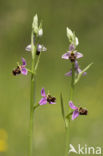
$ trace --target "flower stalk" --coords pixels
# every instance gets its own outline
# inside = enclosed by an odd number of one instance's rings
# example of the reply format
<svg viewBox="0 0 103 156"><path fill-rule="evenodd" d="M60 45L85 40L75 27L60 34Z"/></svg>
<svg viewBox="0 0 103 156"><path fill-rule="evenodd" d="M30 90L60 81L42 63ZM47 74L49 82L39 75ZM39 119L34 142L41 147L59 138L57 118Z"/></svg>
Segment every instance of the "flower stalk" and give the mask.
<svg viewBox="0 0 103 156"><path fill-rule="evenodd" d="M35 102L36 98L35 100L35 95L36 93L35 92L36 88L35 90L36 84L36 74L34 69L35 63L35 57L36 49L33 43L33 37L34 39L33 32L32 30L31 40L32 52L32 65L31 69L32 73L31 74L31 84L30 99L30 120L29 125L30 123L29 128L29 156L32 156L32 145L33 131L33 121L34 111L34 107L36 100Z"/></svg>
<svg viewBox="0 0 103 156"><path fill-rule="evenodd" d="M69 147L70 139L70 122L71 110L69 110L69 114L66 118L65 120L66 120L65 124L66 122L65 131L65 136L66 140L65 149L65 156L68 156ZM74 90L75 86L74 81L75 83L75 64L76 63L72 62L72 73L71 82L70 95L70 100L73 100Z"/></svg>
<svg viewBox="0 0 103 156"><path fill-rule="evenodd" d="M88 110L85 108L75 106L73 102L72 103L74 96L74 92L75 86L79 81L81 77L86 75L87 73L86 71L91 67L92 63L87 66L87 67L82 70L80 69L77 59L84 57L82 56L84 55L76 50L78 49L76 49L79 43L79 41L74 32L72 32L68 27L67 30L67 36L69 40L70 44L69 47L69 51L68 51L64 54L62 55L62 59L70 60L70 62L72 67L69 72L64 75L70 77L71 75L71 84L70 88L69 103L69 110L67 115L65 117L64 113L65 114L63 103L63 98L61 93L61 110L62 114L65 124L65 135L66 139L65 148L65 156L67 156L71 153L69 153L70 135L70 123L71 119L73 120L77 118L80 115L86 115L88 114ZM72 115L72 119L71 117Z"/></svg>
<svg viewBox="0 0 103 156"><path fill-rule="evenodd" d="M72 72L71 83L70 96L70 100L73 100L73 96L75 84L74 85L75 79L75 65L73 61L72 63Z"/></svg>

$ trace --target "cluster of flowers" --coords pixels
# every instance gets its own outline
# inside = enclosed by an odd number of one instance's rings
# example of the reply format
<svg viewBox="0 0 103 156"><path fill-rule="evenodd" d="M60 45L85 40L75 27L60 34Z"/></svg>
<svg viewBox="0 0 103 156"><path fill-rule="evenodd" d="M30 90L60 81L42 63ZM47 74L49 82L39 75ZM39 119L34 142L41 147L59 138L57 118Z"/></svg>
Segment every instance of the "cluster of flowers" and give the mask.
<svg viewBox="0 0 103 156"><path fill-rule="evenodd" d="M82 58L83 56L83 54L77 51L76 48L77 47L79 43L78 39L75 35L75 33L73 33L68 27L67 29L67 36L69 40L70 44L69 47L69 51L67 51L63 56L62 54L62 59L66 59L67 60L69 59L71 63L74 63L74 67L75 77L78 77L78 75L82 73L82 74L83 75L85 76L87 73L85 72L81 73L83 72L82 71L79 66L77 59ZM87 109L85 109L81 107L76 107L71 100L70 102L69 100L69 105L72 110L73 108L72 119L73 120L76 118L80 115L87 115L88 113ZM69 72L64 75L68 76L72 76L73 72L71 68Z"/></svg>
<svg viewBox="0 0 103 156"><path fill-rule="evenodd" d="M26 67L27 64L25 59L23 57L22 59L22 63L20 66L18 63L16 70L15 68L12 72L14 76L15 74L15 76L19 74L27 75L28 73L28 71ZM41 52L43 52L47 51L47 48L44 46L40 44L37 45L36 55L40 55ZM30 44L24 49L27 51L31 52L32 48L31 49L31 44ZM39 36L42 36L43 34L42 30L40 28ZM35 35L34 33L34 37L35 39ZM35 46L35 41L34 44Z"/></svg>

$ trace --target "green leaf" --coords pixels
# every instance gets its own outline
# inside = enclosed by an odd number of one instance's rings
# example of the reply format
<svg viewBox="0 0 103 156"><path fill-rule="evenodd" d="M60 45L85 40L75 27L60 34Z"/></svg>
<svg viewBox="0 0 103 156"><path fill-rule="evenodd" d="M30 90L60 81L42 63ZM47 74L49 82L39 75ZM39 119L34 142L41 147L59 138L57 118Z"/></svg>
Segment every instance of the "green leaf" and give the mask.
<svg viewBox="0 0 103 156"><path fill-rule="evenodd" d="M32 27L34 31L34 33L36 33L37 35L38 31L38 18L37 14L36 14L33 19Z"/></svg>
<svg viewBox="0 0 103 156"><path fill-rule="evenodd" d="M74 84L77 84L84 72L85 72L91 67L93 63L90 63L87 67L83 69L81 73L79 73L78 77L76 78L78 79L76 79Z"/></svg>
<svg viewBox="0 0 103 156"><path fill-rule="evenodd" d="M62 92L60 95L61 107L61 111L63 119L65 119L65 115L63 102Z"/></svg>

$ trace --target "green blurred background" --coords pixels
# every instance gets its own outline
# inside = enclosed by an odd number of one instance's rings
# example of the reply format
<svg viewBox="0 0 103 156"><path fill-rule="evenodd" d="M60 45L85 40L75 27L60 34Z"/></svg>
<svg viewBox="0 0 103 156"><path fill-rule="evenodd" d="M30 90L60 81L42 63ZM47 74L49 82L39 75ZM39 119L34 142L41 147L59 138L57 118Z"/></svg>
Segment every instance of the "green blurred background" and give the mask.
<svg viewBox="0 0 103 156"><path fill-rule="evenodd" d="M44 34L41 41L48 49L48 53L42 54L37 76L37 101L41 99L40 91L42 87L45 87L46 92L50 91L52 95L57 97L57 105L45 105L37 110L34 117L33 155L38 156L64 156L65 132L64 123L61 115L60 102L59 96L61 91L63 92L65 106L66 110L68 105L69 92L70 78L64 76L65 73L69 71L70 67L70 62L61 59L61 55L65 53L68 49L69 44L66 35L66 28L67 26L76 32L76 34L79 38L80 45L79 46L79 51L83 53L85 57L79 60L82 69L87 65L92 62L95 64L88 70L87 76L83 77L76 87L74 103L77 105L80 104L88 108L89 112L88 116L79 118L71 123L71 142L76 148L78 144L92 146L103 146L103 99L103 69L102 71L103 63L103 0L29 0L6 0L8 1L0 0L0 129L7 132L6 143L8 144L8 148L6 152L0 152L0 156L28 156L28 135L29 113L30 75L26 76L21 75L14 77L11 72L16 65L17 61L21 62L21 57L26 57L29 67L31 63L31 58L30 53L25 52L25 47L30 43L31 31L31 25L33 17L37 12L39 19L43 19L43 24ZM1 133L0 136L2 138Z"/></svg>

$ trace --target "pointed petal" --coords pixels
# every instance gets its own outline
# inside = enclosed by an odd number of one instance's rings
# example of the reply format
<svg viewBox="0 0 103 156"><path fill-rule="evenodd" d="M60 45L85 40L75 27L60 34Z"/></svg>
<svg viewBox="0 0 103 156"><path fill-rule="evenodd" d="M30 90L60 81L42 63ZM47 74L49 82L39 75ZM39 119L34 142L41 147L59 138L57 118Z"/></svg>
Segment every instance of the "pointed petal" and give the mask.
<svg viewBox="0 0 103 156"><path fill-rule="evenodd" d="M63 55L62 56L63 59L69 59L70 53L71 52L68 52Z"/></svg>
<svg viewBox="0 0 103 156"><path fill-rule="evenodd" d="M23 57L22 59L22 65L25 66L26 66L26 61Z"/></svg>
<svg viewBox="0 0 103 156"><path fill-rule="evenodd" d="M27 75L28 71L26 68L21 67L21 72L23 75Z"/></svg>
<svg viewBox="0 0 103 156"><path fill-rule="evenodd" d="M72 76L72 69L71 71L65 74L65 76Z"/></svg>
<svg viewBox="0 0 103 156"><path fill-rule="evenodd" d="M41 94L44 98L46 96L44 88L42 88L41 93Z"/></svg>
<svg viewBox="0 0 103 156"><path fill-rule="evenodd" d="M45 105L47 102L47 98L45 97L43 97L39 102L40 105Z"/></svg>
<svg viewBox="0 0 103 156"><path fill-rule="evenodd" d="M70 44L69 49L69 51L74 51L75 49L75 48L74 44Z"/></svg>
<svg viewBox="0 0 103 156"><path fill-rule="evenodd" d="M78 109L73 103L71 100L69 103L70 108L74 109L74 110Z"/></svg>
<svg viewBox="0 0 103 156"><path fill-rule="evenodd" d="M77 59L83 57L83 54L79 52L76 52L75 55Z"/></svg>
<svg viewBox="0 0 103 156"><path fill-rule="evenodd" d="M73 120L79 116L79 114L78 110L75 110L72 115L72 120Z"/></svg>
<svg viewBox="0 0 103 156"><path fill-rule="evenodd" d="M27 51L31 51L31 45L29 45L24 49Z"/></svg>

